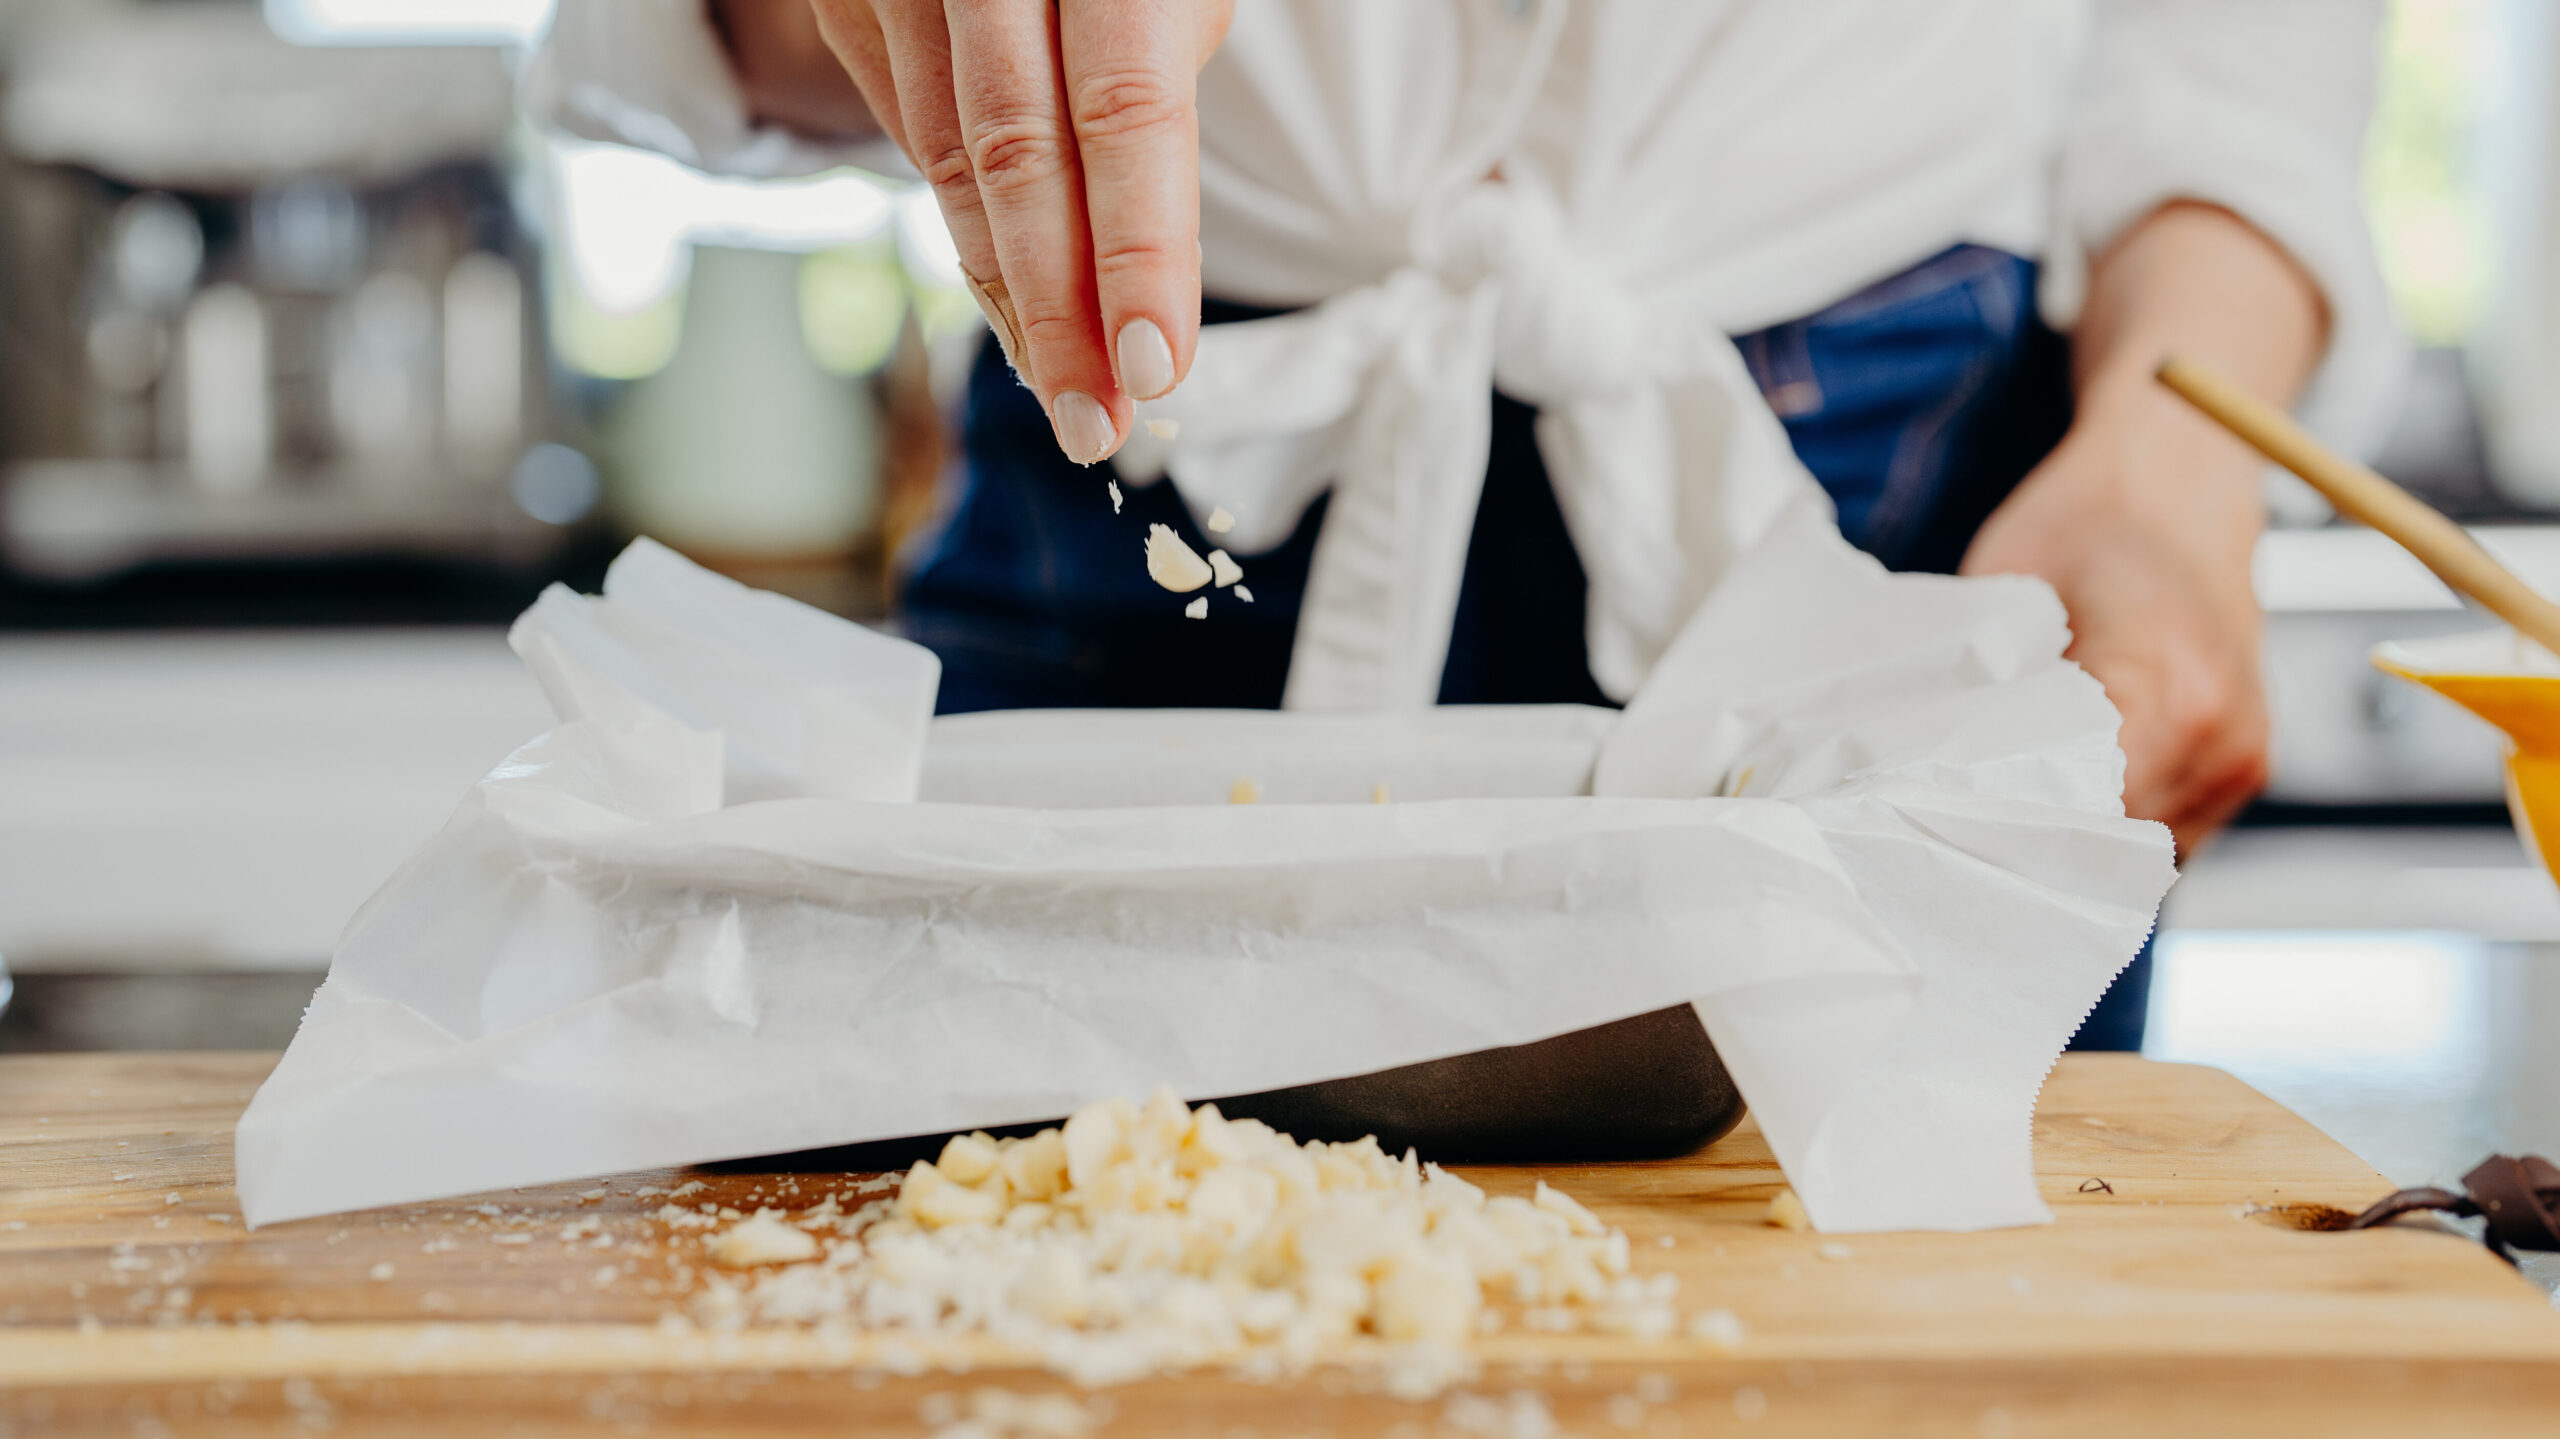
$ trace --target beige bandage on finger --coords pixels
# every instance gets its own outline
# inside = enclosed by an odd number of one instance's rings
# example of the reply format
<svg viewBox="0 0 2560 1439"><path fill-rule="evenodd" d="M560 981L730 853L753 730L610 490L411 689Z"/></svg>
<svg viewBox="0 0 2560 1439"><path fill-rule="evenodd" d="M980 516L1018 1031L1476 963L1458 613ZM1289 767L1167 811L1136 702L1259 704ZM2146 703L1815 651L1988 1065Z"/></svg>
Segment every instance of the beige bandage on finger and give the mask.
<svg viewBox="0 0 2560 1439"><path fill-rule="evenodd" d="M985 282L964 273L964 278L971 294L992 328L1009 362L1018 375L1029 376L1023 360L1026 349L1024 338L1007 290L1001 278Z"/></svg>

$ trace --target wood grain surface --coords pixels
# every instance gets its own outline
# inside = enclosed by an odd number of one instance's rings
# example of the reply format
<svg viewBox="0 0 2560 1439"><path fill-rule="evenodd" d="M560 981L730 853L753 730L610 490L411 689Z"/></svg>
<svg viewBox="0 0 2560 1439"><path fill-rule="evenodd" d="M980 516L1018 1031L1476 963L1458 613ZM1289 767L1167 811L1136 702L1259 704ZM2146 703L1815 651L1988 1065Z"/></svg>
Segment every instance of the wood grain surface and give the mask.
<svg viewBox="0 0 2560 1439"><path fill-rule="evenodd" d="M1480 1343L1481 1375L1427 1403L1390 1399L1358 1355L1283 1385L1192 1374L1083 1394L985 1344L769 1329L725 1336L668 1326L702 1241L652 1219L664 1189L699 1181L686 1203L812 1203L844 1176L743 1167L641 1174L242 1231L231 1189L230 1130L272 1055L55 1055L0 1060L0 1435L317 1432L443 1434L1031 1433L963 1423L980 1392L1069 1395L1087 1432L1267 1439L1299 1434L1510 1435L1876 1432L1964 1434L2560 1432L2560 1321L2542 1295L2471 1242L2425 1225L2354 1234L2307 1232L2283 1221L2363 1205L2388 1188L2374 1172L2287 1111L2220 1072L2112 1056L2066 1056L2037 1114L2038 1174L2056 1225L1975 1235L1819 1236L1761 1223L1781 1176L1751 1126L1688 1159L1611 1165L1469 1167L1467 1176L1500 1193L1553 1181L1629 1232L1643 1269L1678 1273L1682 1308L1730 1307L1748 1328L1734 1353L1699 1342L1501 1333Z"/></svg>

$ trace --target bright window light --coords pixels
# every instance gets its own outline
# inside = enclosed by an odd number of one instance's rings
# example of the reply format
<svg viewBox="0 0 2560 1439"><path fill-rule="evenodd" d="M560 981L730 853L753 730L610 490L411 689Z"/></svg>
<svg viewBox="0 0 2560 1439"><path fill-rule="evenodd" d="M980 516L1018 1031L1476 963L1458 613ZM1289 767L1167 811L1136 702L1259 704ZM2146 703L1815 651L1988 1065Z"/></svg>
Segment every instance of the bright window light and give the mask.
<svg viewBox="0 0 2560 1439"><path fill-rule="evenodd" d="M264 0L264 14L272 31L290 43L309 45L355 44L522 45L530 43L547 26L556 0Z"/></svg>
<svg viewBox="0 0 2560 1439"><path fill-rule="evenodd" d="M859 172L841 171L805 179L760 181L703 175L661 155L617 146L561 142L553 147L559 175L560 231L575 279L590 302L605 315L629 315L655 306L683 283L694 243L813 254L867 240L888 225L896 205L883 183Z"/></svg>
<svg viewBox="0 0 2560 1439"><path fill-rule="evenodd" d="M2484 1043L2481 980L2486 945L2475 936L2424 932L2319 933L2169 932L2159 942L2145 1049L2149 1057L2220 1065L2242 1071L2266 1063L2383 1067L2462 1067L2476 1060Z"/></svg>
<svg viewBox="0 0 2560 1439"><path fill-rule="evenodd" d="M907 308L907 282L892 254L836 249L811 255L802 262L799 289L802 334L813 359L831 373L850 378L868 374L885 362L897 342Z"/></svg>
<svg viewBox="0 0 2560 1439"><path fill-rule="evenodd" d="M930 190L919 184L908 189L897 201L901 258L910 276L920 285L956 291L963 288L964 279L955 246Z"/></svg>

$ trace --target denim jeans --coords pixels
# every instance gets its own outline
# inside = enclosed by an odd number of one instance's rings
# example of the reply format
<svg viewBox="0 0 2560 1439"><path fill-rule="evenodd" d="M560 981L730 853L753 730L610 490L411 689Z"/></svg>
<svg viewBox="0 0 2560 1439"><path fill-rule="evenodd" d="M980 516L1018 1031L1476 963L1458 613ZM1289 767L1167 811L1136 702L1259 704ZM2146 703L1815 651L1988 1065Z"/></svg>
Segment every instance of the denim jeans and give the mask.
<svg viewBox="0 0 2560 1439"><path fill-rule="evenodd" d="M1149 523L1167 523L1197 550L1211 548L1169 484L1124 488L1126 511L1115 516L1104 491L1105 471L1074 466L1058 451L1045 415L989 344L972 374L964 422L966 469L957 504L906 586L908 632L943 658L942 711L1021 707L1146 706L1276 707L1283 690L1297 613L1325 505L1319 500L1278 549L1248 558L1254 605L1226 607L1215 626L1188 621L1145 574L1139 551ZM1980 246L1958 246L1810 316L1735 338L1741 353L1804 463L1834 499L1844 535L1894 569L1952 572L1976 528L2061 437L2071 417L2067 346L2034 312L2034 263ZM1442 703L1608 703L1590 676L1585 648L1586 581L1535 445L1532 408L1496 394L1489 457L1439 696ZM2083 1025L2075 1048L2139 1048L2150 971L2148 945ZM1211 324L1270 313L1210 302L1203 316Z"/></svg>

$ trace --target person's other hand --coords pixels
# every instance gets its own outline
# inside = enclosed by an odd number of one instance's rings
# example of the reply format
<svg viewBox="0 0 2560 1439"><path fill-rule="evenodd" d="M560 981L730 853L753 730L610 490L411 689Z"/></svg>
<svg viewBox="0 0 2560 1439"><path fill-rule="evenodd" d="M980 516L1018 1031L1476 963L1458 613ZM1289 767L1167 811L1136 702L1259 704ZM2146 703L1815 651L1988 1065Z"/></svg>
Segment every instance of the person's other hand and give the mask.
<svg viewBox="0 0 2560 1439"><path fill-rule="evenodd" d="M816 0L820 30L881 123L930 183L968 274L1009 356L1050 415L1061 449L1079 464L1099 461L1119 448L1133 417L1131 402L1168 393L1187 370L1196 343L1200 295L1195 77L1225 35L1233 0Z"/></svg>
<svg viewBox="0 0 2560 1439"><path fill-rule="evenodd" d="M2033 573L2055 585L2075 634L2069 655L2099 680L2122 716L2126 812L2170 825L2182 856L2189 856L2265 785L2270 726L2259 664L2261 618L2250 583L2250 552L2259 528L2254 469L2214 450L2196 451L2195 416L2173 413L2177 401L2161 392L2164 405L2146 419L2092 417L2084 421L1983 528L1964 558L1963 573ZM2163 494L2181 495L2185 503L2163 504Z"/></svg>
<svg viewBox="0 0 2560 1439"><path fill-rule="evenodd" d="M2073 345L2077 413L2067 437L1990 517L1965 555L1961 572L2037 574L2055 585L2074 631L2070 655L2101 682L2122 716L2126 812L2168 824L2188 858L2262 787L2268 775L2269 719L2259 664L2261 621L2251 582L2252 557L2264 522L2257 484L2265 462L2155 381L2162 357L2180 353L2210 363L2271 402L2286 403L2310 374L2327 342L2328 314L2322 291L2286 251L2230 211L2184 199L2153 210L2095 258Z"/></svg>

